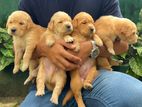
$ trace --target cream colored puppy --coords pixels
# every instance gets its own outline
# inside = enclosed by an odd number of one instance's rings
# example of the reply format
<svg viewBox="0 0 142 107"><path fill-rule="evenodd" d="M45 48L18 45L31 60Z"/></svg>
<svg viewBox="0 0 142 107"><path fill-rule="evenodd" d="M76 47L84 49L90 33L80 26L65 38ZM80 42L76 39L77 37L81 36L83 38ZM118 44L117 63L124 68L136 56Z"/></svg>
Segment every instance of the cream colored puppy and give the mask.
<svg viewBox="0 0 142 107"><path fill-rule="evenodd" d="M109 15L111 16L103 16L98 19L95 23L96 33L102 40L108 51L113 55L115 55L115 52L113 48L113 42L117 39L119 39L128 43L129 44L133 44L137 42L138 37L136 33L137 33L137 28L135 24L130 20L126 18L120 18L113 16ZM98 57L97 60L97 64L100 66L109 70L112 70L111 65L119 65L119 62L114 61L109 58L108 59L104 57Z"/></svg>
<svg viewBox="0 0 142 107"><path fill-rule="evenodd" d="M26 12L22 11L14 11L8 18L7 25L6 25L8 30L8 34L12 35L13 39L14 48L15 56L14 63L14 67L13 72L14 74L18 72L20 68L20 64L22 59L23 59L23 62L22 71L25 71L28 67L30 64L30 71L33 71L37 66L38 65L36 60L32 59L34 60L30 59L32 58L32 54L41 36L40 36L46 29L38 25L34 24L30 16Z"/></svg>
<svg viewBox="0 0 142 107"><path fill-rule="evenodd" d="M63 70L55 66L48 58L44 57L42 57L41 59L40 57L40 62L39 69L37 77L37 91L36 96L40 96L44 95L44 93L45 85L49 90L53 90L52 96L50 100L52 103L57 104L58 104L58 98L60 94L63 89L66 82L66 72ZM48 25L48 28L44 34L42 39L40 39L48 45L46 46L52 47L56 41L56 40L60 39L64 39L67 42L72 42L73 40L74 39L70 36L69 36L72 32L73 31L73 27L71 21L72 21L69 15L64 12L58 11L60 12L57 12L52 16L50 21Z"/></svg>

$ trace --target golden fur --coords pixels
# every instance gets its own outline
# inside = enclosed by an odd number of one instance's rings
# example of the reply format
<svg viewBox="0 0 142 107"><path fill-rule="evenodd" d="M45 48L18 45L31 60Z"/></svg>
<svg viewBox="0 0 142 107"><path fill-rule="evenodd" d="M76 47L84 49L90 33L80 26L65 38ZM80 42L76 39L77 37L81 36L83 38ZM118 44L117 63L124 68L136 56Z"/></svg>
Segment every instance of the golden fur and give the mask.
<svg viewBox="0 0 142 107"><path fill-rule="evenodd" d="M103 43L106 47L109 52L113 55L115 55L115 53L113 47L113 42L117 39L119 39L128 43L129 44L133 44L137 42L138 37L136 33L137 33L137 28L135 24L130 20L126 18L120 18L113 16L109 15L111 16L103 16L101 17L97 20L96 21L94 25L95 25L96 30L96 34L102 39ZM98 64L100 66L107 69L111 70L111 64L117 65L120 64L116 62L111 60L111 58L108 59L110 60L109 62L107 58L100 57L102 58L98 57L100 58L97 58Z"/></svg>
<svg viewBox="0 0 142 107"><path fill-rule="evenodd" d="M94 79L97 75L98 73L96 67L96 63L94 59L88 58L81 66L79 69L74 70L70 72L71 78L71 82L70 84L71 90L68 92L63 101L63 105L65 105L68 100L72 97L72 93L73 94L78 105L78 107L85 107L85 105L82 99L81 90L84 85L84 88L88 89L92 88L92 83ZM79 51L80 48L79 43L83 41L86 41L95 39L97 44L97 45L102 46L103 44L101 40L98 36L94 34L95 32L94 21L93 19L88 13L84 12L80 12L74 17L73 22L74 31L73 31L72 35L75 41L76 46L77 44L77 49L74 51Z"/></svg>
<svg viewBox="0 0 142 107"><path fill-rule="evenodd" d="M23 60L22 71L25 71L28 67L29 65L30 72L34 72L35 68L36 68L38 64L36 60L34 59L30 59L32 58L32 54L41 36L40 36L45 30L46 29L33 23L32 19L31 18L28 13L27 13L23 11L15 11L8 17L7 26L6 24L7 28L8 34L12 35L13 39L14 48L15 56L14 63L14 67L13 72L14 74L18 72L20 68L20 64L23 57Z"/></svg>
<svg viewBox="0 0 142 107"><path fill-rule="evenodd" d="M57 104L58 104L58 98L62 90L63 89L66 82L66 72L63 70L55 66L48 58L44 57L42 57L41 59L40 57L40 62L39 69L37 77L37 91L36 95L39 96L44 95L44 91L45 85L49 90L53 90L52 96L50 100L52 103ZM69 15L68 15L64 12L58 11L60 12L57 12L52 16L50 21L48 25L48 27L46 31L43 35L42 41L43 40L46 44L46 45L50 47L53 46L57 39L63 39L67 42L72 42L73 40L74 39L70 36L68 35L73 31L73 27L71 21L72 21Z"/></svg>

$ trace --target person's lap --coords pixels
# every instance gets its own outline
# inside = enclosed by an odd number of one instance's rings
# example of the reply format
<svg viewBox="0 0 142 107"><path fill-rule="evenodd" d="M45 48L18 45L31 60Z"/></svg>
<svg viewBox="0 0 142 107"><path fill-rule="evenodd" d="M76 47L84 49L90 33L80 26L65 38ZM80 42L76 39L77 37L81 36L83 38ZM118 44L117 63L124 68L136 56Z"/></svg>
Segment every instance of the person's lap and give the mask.
<svg viewBox="0 0 142 107"><path fill-rule="evenodd" d="M111 72L103 70L99 71L101 72L99 76L96 79L93 84L93 89L89 91L90 90L82 90L82 93L83 97L86 107L142 107L142 97L141 99L142 93L142 82L128 75L122 73L116 72ZM33 87L20 106L21 107L62 107L61 104L62 100L65 95L66 91L68 90L68 86L66 86L59 98L59 105L55 105L50 102L50 99L52 92L46 91L45 95L41 97L37 97L35 96L36 90L36 89L37 88ZM74 99L72 99L67 103L66 107L77 107L76 103Z"/></svg>

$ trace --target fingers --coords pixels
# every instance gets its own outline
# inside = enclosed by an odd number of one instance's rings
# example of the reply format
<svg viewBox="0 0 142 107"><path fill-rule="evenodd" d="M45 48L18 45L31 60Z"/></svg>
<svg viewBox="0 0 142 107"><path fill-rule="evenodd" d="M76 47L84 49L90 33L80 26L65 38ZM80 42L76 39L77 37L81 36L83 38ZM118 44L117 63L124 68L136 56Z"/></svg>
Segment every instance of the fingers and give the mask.
<svg viewBox="0 0 142 107"><path fill-rule="evenodd" d="M65 50L62 54L63 57L71 62L72 62L76 64L77 64L81 63L81 59L80 58L73 55L66 51Z"/></svg>
<svg viewBox="0 0 142 107"><path fill-rule="evenodd" d="M77 68L78 66L78 65L70 62L64 58L60 57L59 59L58 57L58 62L60 62L62 66L63 64L64 66L64 70L72 70Z"/></svg>

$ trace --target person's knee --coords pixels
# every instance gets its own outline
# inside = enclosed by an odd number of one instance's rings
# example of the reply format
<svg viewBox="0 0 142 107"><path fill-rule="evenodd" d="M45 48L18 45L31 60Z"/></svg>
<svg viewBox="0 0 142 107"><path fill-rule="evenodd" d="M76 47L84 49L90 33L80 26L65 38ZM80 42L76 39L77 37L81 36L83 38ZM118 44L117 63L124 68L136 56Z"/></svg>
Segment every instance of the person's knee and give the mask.
<svg viewBox="0 0 142 107"><path fill-rule="evenodd" d="M142 82L128 75L122 73L114 72L107 72L107 71L98 76L97 78L94 82L93 85L93 89L90 91L83 91L84 98L86 101L88 103L94 106L96 103L100 105L100 106L97 107L103 107L105 104L105 106L106 107L110 107L106 105L111 105L113 107L140 107L141 104L142 106L142 99L139 98L142 96L142 91L141 93L142 87Z"/></svg>

